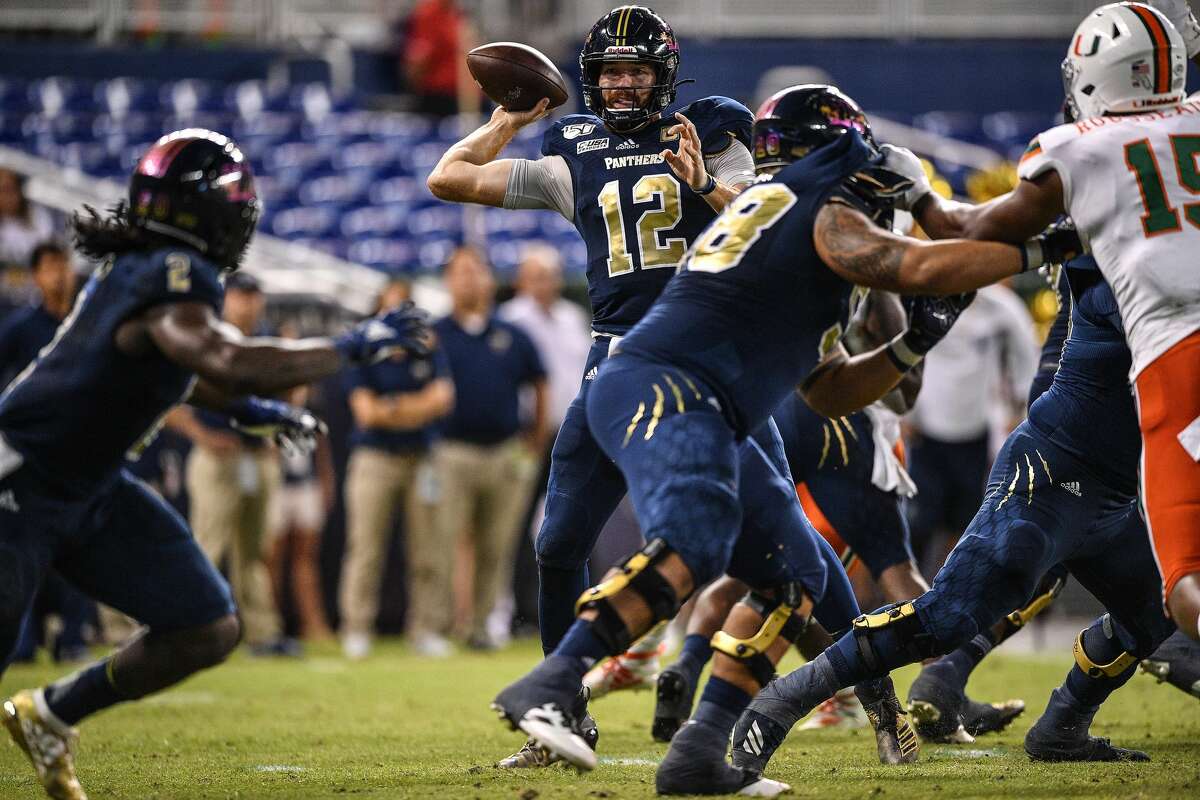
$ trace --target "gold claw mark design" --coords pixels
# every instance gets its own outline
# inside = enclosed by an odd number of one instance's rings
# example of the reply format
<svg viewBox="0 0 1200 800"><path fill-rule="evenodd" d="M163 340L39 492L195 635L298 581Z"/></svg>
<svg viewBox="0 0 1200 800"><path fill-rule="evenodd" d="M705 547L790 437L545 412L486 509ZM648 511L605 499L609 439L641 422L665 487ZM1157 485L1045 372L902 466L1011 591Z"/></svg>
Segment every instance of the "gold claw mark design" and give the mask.
<svg viewBox="0 0 1200 800"><path fill-rule="evenodd" d="M845 426L846 430L855 441L857 441L858 437L856 432L847 417L844 416L840 418L843 425Z"/></svg>
<svg viewBox="0 0 1200 800"><path fill-rule="evenodd" d="M644 415L646 406L644 402L641 402L635 414L632 418L623 441L622 448L626 447L630 440L638 424Z"/></svg>
<svg viewBox="0 0 1200 800"><path fill-rule="evenodd" d="M659 422L663 411L665 396L663 391L657 383L652 386L655 396L655 402L652 413L652 416L643 439L647 441L652 438Z"/></svg>
<svg viewBox="0 0 1200 800"><path fill-rule="evenodd" d="M1049 469L1048 464L1040 452L1040 450L1035 450L1036 454L1037 454L1040 461L1047 476L1049 482L1053 485L1053 480Z"/></svg>
<svg viewBox="0 0 1200 800"><path fill-rule="evenodd" d="M831 437L828 424L823 424L824 443L818 466L818 469L823 468L825 462L829 452L831 441Z"/></svg>
<svg viewBox="0 0 1200 800"><path fill-rule="evenodd" d="M1028 488L1029 494L1027 500L1027 505L1031 505L1034 491L1034 471L1031 462L1027 453L1024 456L1028 470Z"/></svg>
<svg viewBox="0 0 1200 800"><path fill-rule="evenodd" d="M663 372L663 377L669 386L674 396L676 403L678 413L682 414L685 410L682 394L678 386L669 375Z"/></svg>
<svg viewBox="0 0 1200 800"><path fill-rule="evenodd" d="M1005 496L996 507L997 511L1011 498L1015 491L1020 475L1020 468L1018 463L1016 466L1016 472L1011 482L1008 487L1007 492Z"/></svg>
<svg viewBox="0 0 1200 800"><path fill-rule="evenodd" d="M681 378L693 394L696 400L702 399L701 394L692 380L687 376L683 374L679 374Z"/></svg>
<svg viewBox="0 0 1200 800"><path fill-rule="evenodd" d="M833 430L836 435L839 442L841 454L843 461L843 466L848 466L848 450L846 440L837 419L831 419Z"/></svg>

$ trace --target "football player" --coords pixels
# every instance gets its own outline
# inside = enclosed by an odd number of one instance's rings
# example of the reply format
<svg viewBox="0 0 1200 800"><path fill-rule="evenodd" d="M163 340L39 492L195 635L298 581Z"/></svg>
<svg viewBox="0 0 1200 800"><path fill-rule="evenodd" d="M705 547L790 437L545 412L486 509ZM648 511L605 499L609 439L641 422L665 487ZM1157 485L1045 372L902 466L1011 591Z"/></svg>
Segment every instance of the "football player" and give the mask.
<svg viewBox="0 0 1200 800"><path fill-rule="evenodd" d="M714 96L675 108L679 49L669 24L642 6L621 6L602 16L587 35L580 58L585 103L591 113L559 118L544 134L540 160L497 158L519 129L545 115L545 100L527 113L496 108L490 121L448 150L427 180L430 190L441 199L505 207L551 209L574 223L588 247L587 273L595 339L579 394L569 409L553 447L544 521L536 540L540 585L539 621L544 652L552 653L573 621L575 603L588 586L587 559L602 528L626 490L625 479L588 430L584 405L598 366L658 297L686 250L715 215L754 178L754 164L748 148L752 118L748 109L729 98ZM828 571L841 569L813 540L816 535L795 502L777 433L766 423L755 435L761 445L746 443L744 471L757 477L745 484L759 493L747 503L784 503L770 523L792 528L790 535L803 541L804 559L823 590ZM532 740L500 766L546 766L557 758ZM856 607L850 593L830 591L824 617L832 626ZM585 738L593 748L597 734L581 696L569 704ZM661 391L675 391L664 382Z"/></svg>
<svg viewBox="0 0 1200 800"><path fill-rule="evenodd" d="M648 544L605 582L584 594L576 620L553 654L494 700L502 714L581 766L571 739L570 702L586 669L672 614L694 589L726 571L755 589L728 617L714 672L693 719L676 734L657 775L662 793L728 792L757 787L756 772L729 767L723 760L731 722L749 698L748 689L770 678L770 663L788 646L776 633L807 618L815 588L797 573L804 562L780 564L775 542L738 535L743 511L739 442L763 424L797 384L813 409L832 418L860 409L889 392L947 331L970 298L960 294L1022 270L1049 241L1018 246L988 242L923 242L896 236L877 223L909 183L883 168L865 116L854 102L830 86L806 86L787 89L766 101L755 124L755 165L776 175L742 192L694 243L684 264L647 315L618 345L617 354L603 364L587 398L588 427L624 476ZM914 293L955 295L950 299L921 297L913 303L908 330L886 345L851 358L836 344L863 292L855 286ZM860 694L876 728L880 749L912 754L916 740L884 678L870 699Z"/></svg>
<svg viewBox="0 0 1200 800"><path fill-rule="evenodd" d="M155 434L160 420L182 400L223 412L248 432L314 435L318 422L289 405L248 396L252 392L271 394L332 375L349 363L366 362L397 349L423 347L424 322L410 307L367 321L336 339L282 340L244 337L220 322L224 276L237 268L255 227L259 210L251 168L233 141L210 131L190 129L163 136L140 160L130 181L128 199L104 219L95 213L75 220L79 250L102 261L48 347L5 391L0 402L0 669L7 665L23 614L50 565L86 593L145 624L145 632L112 655L46 687L17 693L0 706L0 720L31 762L50 797L85 800L74 770L75 724L99 710L158 691L223 660L239 640L240 626L229 588L195 543L183 519L151 490L123 469L126 456Z"/></svg>
<svg viewBox="0 0 1200 800"><path fill-rule="evenodd" d="M1200 102L1185 100L1186 54L1182 36L1160 12L1140 3L1116 3L1097 9L1078 26L1062 68L1070 121L1034 138L1018 166L1019 185L1009 194L981 206L952 203L933 196L917 184L905 200L930 236L956 236L1013 241L1067 213L1074 221L1116 297L1133 360L1129 377L1135 388L1142 442L1141 498L1162 579L1164 604L1181 631L1195 639L1200 635L1200 427L1200 372L1192 367L1200 349L1200 280L1191 264L1200 237L1200 214L1192 199L1200 184L1195 155L1200 151ZM889 161L914 176L911 155L896 150Z"/></svg>

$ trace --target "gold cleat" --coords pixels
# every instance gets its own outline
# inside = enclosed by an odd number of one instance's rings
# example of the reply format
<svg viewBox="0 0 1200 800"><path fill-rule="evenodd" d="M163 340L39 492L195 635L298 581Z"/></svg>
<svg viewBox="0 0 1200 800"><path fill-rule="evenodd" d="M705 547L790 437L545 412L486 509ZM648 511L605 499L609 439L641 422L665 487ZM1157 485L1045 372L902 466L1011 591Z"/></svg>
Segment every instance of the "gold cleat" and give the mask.
<svg viewBox="0 0 1200 800"><path fill-rule="evenodd" d="M917 761L919 754L919 740L907 717L901 710L894 697L873 707L865 707L867 717L875 731L880 762L884 764L905 764Z"/></svg>
<svg viewBox="0 0 1200 800"><path fill-rule="evenodd" d="M14 741L26 754L33 766L48 796L57 800L88 800L75 774L73 753L78 734L74 728L63 729L61 724L51 719L40 689L35 691L24 690L5 701L0 709L0 718Z"/></svg>

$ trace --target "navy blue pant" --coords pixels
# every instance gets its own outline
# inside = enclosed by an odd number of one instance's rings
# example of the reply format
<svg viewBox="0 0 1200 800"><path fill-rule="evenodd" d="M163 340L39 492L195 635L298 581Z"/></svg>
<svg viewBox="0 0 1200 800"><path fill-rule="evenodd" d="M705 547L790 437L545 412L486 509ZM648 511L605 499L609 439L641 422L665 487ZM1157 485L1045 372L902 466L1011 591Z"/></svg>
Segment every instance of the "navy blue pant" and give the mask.
<svg viewBox="0 0 1200 800"><path fill-rule="evenodd" d="M1108 487L1082 464L1024 423L1008 439L992 467L983 504L934 580L931 590L914 602L925 631L932 634L940 652L948 652L1028 601L1042 576L1060 561L1136 640L1136 656L1150 653L1175 627L1162 613L1158 573L1135 499Z"/></svg>
<svg viewBox="0 0 1200 800"><path fill-rule="evenodd" d="M236 611L227 583L203 555L180 515L144 484L123 470L86 497L70 497L48 490L46 482L26 466L0 480L0 496L10 496L16 509L0 508L0 671L7 665L24 618L47 571L51 565L72 584L96 600L109 605L157 631L179 630L206 624Z"/></svg>
<svg viewBox="0 0 1200 800"><path fill-rule="evenodd" d="M837 560L804 515L795 496L779 436L771 422L740 443L719 410L711 390L686 372L625 354L605 363L588 394L588 421L598 443L623 473L645 539L663 538L688 566L697 587L726 572L756 588L771 588L793 581L801 583L819 606L826 596L838 596L837 608L830 609L821 623L834 630L844 626L857 610Z"/></svg>
<svg viewBox="0 0 1200 800"><path fill-rule="evenodd" d="M867 568L875 579L887 568L913 560L908 523L900 496L880 489L872 483L875 452L870 419L861 412L836 419L828 419L815 413L799 397L784 402L775 414L795 483L804 485L837 536Z"/></svg>

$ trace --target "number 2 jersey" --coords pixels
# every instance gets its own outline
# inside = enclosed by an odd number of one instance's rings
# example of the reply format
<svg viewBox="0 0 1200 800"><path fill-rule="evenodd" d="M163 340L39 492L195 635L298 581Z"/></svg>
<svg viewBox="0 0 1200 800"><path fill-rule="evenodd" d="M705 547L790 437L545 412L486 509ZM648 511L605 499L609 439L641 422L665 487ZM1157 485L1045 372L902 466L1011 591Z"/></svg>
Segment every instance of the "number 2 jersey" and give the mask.
<svg viewBox="0 0 1200 800"><path fill-rule="evenodd" d="M850 131L780 171L772 180L753 185L737 197L698 239L683 266L644 319L621 341L620 350L684 369L706 382L715 393L731 426L742 436L761 424L839 339L865 292L837 276L818 257L813 244L813 226L818 212L845 180L876 156L857 132Z"/></svg>
<svg viewBox="0 0 1200 800"><path fill-rule="evenodd" d="M717 213L679 178L661 156L663 149L677 150L679 139L666 131L679 122L674 115L678 110L696 126L707 168L717 179L733 186L754 180L753 162L748 149L753 118L748 108L728 98L713 96L664 112L661 118L632 133L618 134L606 128L600 118L586 114L568 115L556 121L543 136L540 161L515 160L504 205L509 208L551 208L575 224L587 247L587 277L595 332L622 335L641 318L670 279L689 246Z"/></svg>
<svg viewBox="0 0 1200 800"><path fill-rule="evenodd" d="M1059 126L1036 136L1019 163L1019 177L1030 180L1054 169L1062 181L1065 207L1116 297L1133 357L1130 380L1171 347L1200 327L1200 274L1196 261L1200 248L1200 102L1186 102L1176 107L1137 115L1096 117Z"/></svg>
<svg viewBox="0 0 1200 800"><path fill-rule="evenodd" d="M170 361L152 346L142 355L130 355L117 348L116 333L122 322L157 305L181 302L201 302L220 312L224 291L217 269L192 250L173 248L117 255L94 272L77 299L74 309L36 360L0 395L0 450L13 450L51 486L70 496L85 497L121 468L127 454L156 430L160 418L190 392L195 373Z"/></svg>

